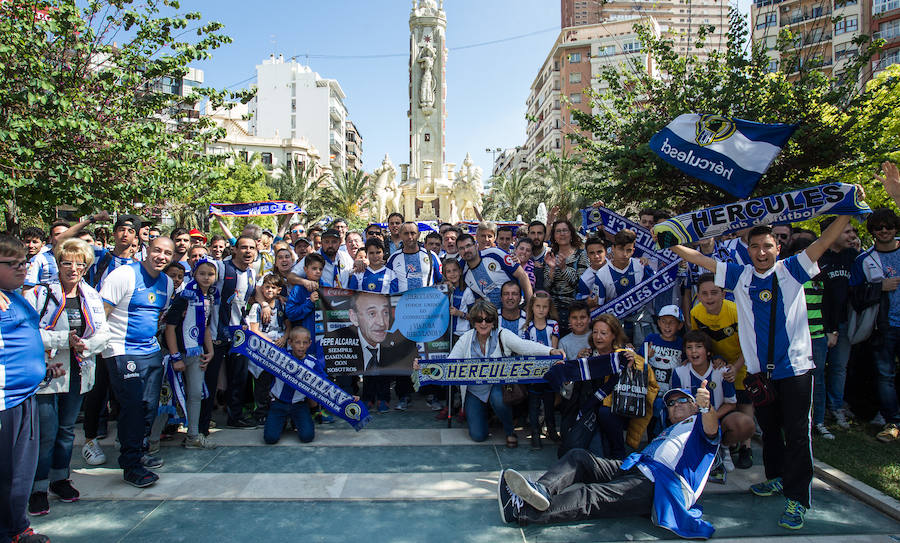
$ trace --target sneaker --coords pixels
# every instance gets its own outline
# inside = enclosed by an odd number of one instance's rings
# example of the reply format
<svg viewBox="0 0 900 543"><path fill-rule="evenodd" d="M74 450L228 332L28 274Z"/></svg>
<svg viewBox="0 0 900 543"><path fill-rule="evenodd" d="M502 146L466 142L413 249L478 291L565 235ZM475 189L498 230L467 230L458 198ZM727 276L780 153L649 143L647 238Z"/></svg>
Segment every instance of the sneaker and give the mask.
<svg viewBox="0 0 900 543"><path fill-rule="evenodd" d="M409 405L410 402L408 398L401 398L395 407L396 410L406 411L408 409Z"/></svg>
<svg viewBox="0 0 900 543"><path fill-rule="evenodd" d="M378 402L377 412L382 413L387 413L391 410L387 402L383 400L382 400Z"/></svg>
<svg viewBox="0 0 900 543"><path fill-rule="evenodd" d="M833 417L835 425L844 430L850 429L850 423L848 419L846 411L843 409L837 409L832 412Z"/></svg>
<svg viewBox="0 0 900 543"><path fill-rule="evenodd" d="M498 480L498 499L501 518L502 522L506 523L517 522L519 513L524 505L522 498L512 492L509 486L505 481L505 474L506 470L502 470Z"/></svg>
<svg viewBox="0 0 900 543"><path fill-rule="evenodd" d="M182 441L182 446L187 449L213 449L217 448L218 444L200 433L199 434L195 437L187 437Z"/></svg>
<svg viewBox="0 0 900 543"><path fill-rule="evenodd" d="M444 408L442 404L439 400L435 399L431 400L433 401L428 402L428 404L432 411L440 411Z"/></svg>
<svg viewBox="0 0 900 543"><path fill-rule="evenodd" d="M35 533L32 528L29 527L24 531L11 539L11 543L50 543L50 538L42 534Z"/></svg>
<svg viewBox="0 0 900 543"><path fill-rule="evenodd" d="M435 419L438 420L445 420L448 418L449 410L448 408L444 407L435 415Z"/></svg>
<svg viewBox="0 0 900 543"><path fill-rule="evenodd" d="M543 448L542 445L540 434L538 431L533 431L531 437L531 443L530 450L540 450Z"/></svg>
<svg viewBox="0 0 900 543"><path fill-rule="evenodd" d="M738 450L736 459L734 462L736 468L741 469L749 469L753 467L753 463L752 450L750 446L742 445Z"/></svg>
<svg viewBox="0 0 900 543"><path fill-rule="evenodd" d="M720 464L711 470L708 480L711 482L721 484L726 484L727 474L724 464Z"/></svg>
<svg viewBox="0 0 900 543"><path fill-rule="evenodd" d="M767 497L783 493L783 481L781 477L776 478L767 480L750 486L750 491L754 494L761 497Z"/></svg>
<svg viewBox="0 0 900 543"><path fill-rule="evenodd" d="M152 455L158 454L160 451L160 441L158 440L156 441L149 441L148 444L148 453Z"/></svg>
<svg viewBox="0 0 900 543"><path fill-rule="evenodd" d="M822 438L828 440L834 440L835 436L833 435L823 423L820 423L813 426L817 434Z"/></svg>
<svg viewBox="0 0 900 543"><path fill-rule="evenodd" d="M163 459L153 455L149 454L144 454L141 458L141 463L143 467L150 469L156 469L162 467L164 463Z"/></svg>
<svg viewBox="0 0 900 543"><path fill-rule="evenodd" d="M99 444L97 439L96 439L86 441L82 448L82 455L85 462L89 465L95 466L104 464L107 460L106 456Z"/></svg>
<svg viewBox="0 0 900 543"><path fill-rule="evenodd" d="M887 424L887 423L883 417L883 416L880 412L876 414L876 415L869 423L869 424L877 426L883 426Z"/></svg>
<svg viewBox="0 0 900 543"><path fill-rule="evenodd" d="M60 501L68 503L74 502L79 500L80 494L72 485L69 479L51 482L49 485L49 491L57 497Z"/></svg>
<svg viewBox="0 0 900 543"><path fill-rule="evenodd" d="M735 470L735 465L732 458L731 453L729 449L724 447L720 449L723 452L721 453L722 463L724 467L727 472L731 472Z"/></svg>
<svg viewBox="0 0 900 543"><path fill-rule="evenodd" d="M505 483L514 494L520 497L524 501L539 511L546 511L550 505L550 499L548 493L542 484L531 481L515 470L509 469L503 471L502 477Z"/></svg>
<svg viewBox="0 0 900 543"><path fill-rule="evenodd" d="M130 470L124 472L123 477L126 483L130 484L138 488L144 488L152 485L160 479L156 474L143 468Z"/></svg>
<svg viewBox="0 0 900 543"><path fill-rule="evenodd" d="M900 439L900 427L894 423L884 425L883 430L876 435L876 437L878 440L885 443L889 443Z"/></svg>
<svg viewBox="0 0 900 543"><path fill-rule="evenodd" d="M806 508L798 502L788 498L784 511L778 524L785 529L796 530L801 529L804 525L804 517L806 512Z"/></svg>
<svg viewBox="0 0 900 543"><path fill-rule="evenodd" d="M249 418L245 417L232 422L227 423L226 427L232 429L256 429L257 425L255 421Z"/></svg>
<svg viewBox="0 0 900 543"><path fill-rule="evenodd" d="M49 507L48 492L34 492L29 496L28 507L28 514L32 516L42 516L49 513Z"/></svg>
<svg viewBox="0 0 900 543"><path fill-rule="evenodd" d="M334 417L323 410L320 413L320 417L321 423L326 424L333 424L335 423L335 419Z"/></svg>

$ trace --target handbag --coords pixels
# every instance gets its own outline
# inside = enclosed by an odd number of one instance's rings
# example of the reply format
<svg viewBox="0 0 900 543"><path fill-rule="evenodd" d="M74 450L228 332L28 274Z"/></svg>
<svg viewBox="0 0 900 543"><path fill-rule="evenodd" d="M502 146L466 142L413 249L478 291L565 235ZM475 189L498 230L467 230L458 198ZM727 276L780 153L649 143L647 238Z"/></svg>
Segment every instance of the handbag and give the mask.
<svg viewBox="0 0 900 543"><path fill-rule="evenodd" d="M769 328L769 336L766 371L746 375L744 381L745 390L751 400L754 407L760 407L768 405L775 401L775 396L774 389L771 382L771 376L774 369L774 351L775 329L776 306L779 291L777 273L773 271L773 281L771 309Z"/></svg>
<svg viewBox="0 0 900 543"><path fill-rule="evenodd" d="M527 389L524 385L512 383L503 384L502 393L503 399L503 403L508 406L513 406L523 402L527 397Z"/></svg>
<svg viewBox="0 0 900 543"><path fill-rule="evenodd" d="M612 409L615 414L625 417L634 418L640 418L645 416L647 411L648 364L644 363L642 370L635 367L627 368L621 373L618 382L615 387L614 392Z"/></svg>

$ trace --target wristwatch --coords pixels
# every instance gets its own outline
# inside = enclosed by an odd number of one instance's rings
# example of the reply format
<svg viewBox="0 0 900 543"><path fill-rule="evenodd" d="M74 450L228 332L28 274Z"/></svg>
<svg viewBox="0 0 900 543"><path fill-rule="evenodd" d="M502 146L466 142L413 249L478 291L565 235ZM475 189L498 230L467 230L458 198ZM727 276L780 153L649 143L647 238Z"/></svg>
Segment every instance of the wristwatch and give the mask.
<svg viewBox="0 0 900 543"><path fill-rule="evenodd" d="M708 407L699 407L698 410L698 412L702 414L704 413L708 413L710 410L710 408Z"/></svg>

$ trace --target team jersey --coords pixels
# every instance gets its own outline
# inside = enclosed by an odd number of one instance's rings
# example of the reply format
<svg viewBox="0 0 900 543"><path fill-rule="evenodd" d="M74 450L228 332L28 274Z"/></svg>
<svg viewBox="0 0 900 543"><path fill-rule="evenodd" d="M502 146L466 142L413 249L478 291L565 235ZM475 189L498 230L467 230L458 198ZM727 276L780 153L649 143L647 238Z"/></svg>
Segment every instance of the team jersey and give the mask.
<svg viewBox="0 0 900 543"><path fill-rule="evenodd" d="M766 369L769 346L773 274L777 274L778 280L777 304L775 314L773 379L780 379L803 374L814 367L803 284L819 272L817 265L804 252L776 262L774 267L762 274L757 273L752 265L744 266L730 263L718 262L715 279L717 285L734 291L738 315L738 329L741 348L749 375Z"/></svg>
<svg viewBox="0 0 900 543"><path fill-rule="evenodd" d="M88 282L98 290L102 288L102 282L111 272L120 267L140 260L130 258L126 258L115 256L110 250L103 248L94 248L94 264L89 268L88 275Z"/></svg>
<svg viewBox="0 0 900 543"><path fill-rule="evenodd" d="M500 322L499 324L500 328L504 328L512 332L516 335L524 338L525 336L527 317L525 311L520 310L519 318L511 320L507 320L500 312L499 316Z"/></svg>
<svg viewBox="0 0 900 543"><path fill-rule="evenodd" d="M211 261L217 266L217 275L216 290L220 295L220 302L216 310L217 315L215 321L217 325L212 335L213 340L229 340L236 329L242 326L247 304L252 298L255 292L256 278L253 268L249 267L244 270L239 270L230 259L222 261Z"/></svg>
<svg viewBox="0 0 900 543"><path fill-rule="evenodd" d="M651 267L642 265L640 261L635 258L631 258L627 267L623 269L618 269L610 261L598 271L596 275L603 287L600 291L606 301L611 301L651 275L653 274Z"/></svg>
<svg viewBox="0 0 900 543"><path fill-rule="evenodd" d="M851 274L850 285L857 286L867 282L877 282L900 275L900 247L891 251L876 251L874 247L862 253L856 258ZM900 288L888 293L890 310L888 316L890 326L895 327L900 326Z"/></svg>
<svg viewBox="0 0 900 543"><path fill-rule="evenodd" d="M280 379L276 377L273 382L270 391L272 397L286 403L297 403L307 398L304 394L288 386ZM307 354L304 358L300 360L305 366L321 376L327 377L324 366L324 361L317 360L314 356Z"/></svg>
<svg viewBox="0 0 900 543"><path fill-rule="evenodd" d="M457 309L466 313L475 300L475 296L471 289L467 287L463 289L457 288L452 291L450 298L450 302L453 308ZM471 328L467 319L456 316L451 316L451 330L455 336L460 336Z"/></svg>
<svg viewBox="0 0 900 543"><path fill-rule="evenodd" d="M707 389L710 393L712 406L717 410L725 403L736 404L736 394L734 384L724 380L724 368L715 369L710 362L705 373L701 375L695 371L692 365L688 363L675 369L672 382L672 388L689 388L691 393L695 395L703 380L707 380Z"/></svg>
<svg viewBox="0 0 900 543"><path fill-rule="evenodd" d="M9 299L9 307L5 310L0 310L0 411L16 407L34 393L45 376L47 369L45 361L45 354L39 326L39 314L18 291L2 290Z"/></svg>
<svg viewBox="0 0 900 543"><path fill-rule="evenodd" d="M47 284L58 281L58 266L51 248L46 248L33 257L28 264L24 285L30 287L40 284Z"/></svg>
<svg viewBox="0 0 900 543"><path fill-rule="evenodd" d="M671 388L673 371L680 366L683 359L684 349L683 337L677 337L672 341L666 341L658 334L652 333L645 337L644 343L638 349L638 353L646 358L654 373L659 389L659 397ZM648 358L644 350L644 345L652 344L653 355Z"/></svg>
<svg viewBox="0 0 900 543"><path fill-rule="evenodd" d="M399 251L392 254L387 260L386 268L392 271L397 281L397 292L403 292L417 288L431 286L443 280L440 270L440 262L435 254L420 247L417 252L409 254Z"/></svg>
<svg viewBox="0 0 900 543"><path fill-rule="evenodd" d="M324 258L325 262L319 284L326 287L346 288L348 284L350 275L353 269L353 259L345 252L337 251L334 262L320 250L317 252ZM306 278L304 257L291 269L291 273L295 274L302 278Z"/></svg>
<svg viewBox="0 0 900 543"><path fill-rule="evenodd" d="M547 319L545 327L539 330L536 326L534 322L529 323L526 330L522 335L523 338L540 343L547 346L552 346L552 338L554 337L559 338L559 327L558 322L552 319Z"/></svg>
<svg viewBox="0 0 900 543"><path fill-rule="evenodd" d="M691 315L692 328L704 332L713 341L713 354L722 357L728 364L735 364L741 355L741 347L738 331L738 313L736 304L732 301L725 299L719 313L715 315L710 314L700 302L691 309ZM736 377L735 384L737 389L744 390L743 381L748 369L745 364L739 371Z"/></svg>
<svg viewBox="0 0 900 543"><path fill-rule="evenodd" d="M262 306L258 303L253 304L247 314L246 320L247 324L259 324L259 333L264 334L273 341L279 339L284 336L285 330L285 310L284 305L281 301L276 299L275 305L272 311L269 321L265 325L262 321Z"/></svg>
<svg viewBox="0 0 900 543"><path fill-rule="evenodd" d="M501 288L504 283L510 280L514 280L514 274L520 265L514 255L509 255L497 248L489 248L480 252L480 262L474 269L470 269L467 262L463 268L463 282L478 296L487 299L497 307L501 307ZM520 330L517 334L522 334Z"/></svg>
<svg viewBox="0 0 900 543"><path fill-rule="evenodd" d="M742 266L751 264L752 262L748 251L748 247L741 238L732 238L724 243L725 250L728 256L729 261Z"/></svg>
<svg viewBox="0 0 900 543"><path fill-rule="evenodd" d="M104 281L100 294L104 302L113 307L107 318L112 337L102 355L107 358L124 355L143 355L155 353L160 349L156 336L158 322L161 314L170 304L174 291L173 281L162 272L155 279L146 271L141 263L135 262L118 268L108 275Z"/></svg>
<svg viewBox="0 0 900 543"><path fill-rule="evenodd" d="M386 294L398 292L399 287L397 278L392 270L385 267L383 267L377 271L368 266L363 272L355 273L350 276L347 289Z"/></svg>
<svg viewBox="0 0 900 543"><path fill-rule="evenodd" d="M605 297L606 289L598 277L599 272L607 266L604 264L598 271L590 267L582 273L578 281L576 293L576 299L586 299L592 297L597 298L597 302L600 306L605 303Z"/></svg>

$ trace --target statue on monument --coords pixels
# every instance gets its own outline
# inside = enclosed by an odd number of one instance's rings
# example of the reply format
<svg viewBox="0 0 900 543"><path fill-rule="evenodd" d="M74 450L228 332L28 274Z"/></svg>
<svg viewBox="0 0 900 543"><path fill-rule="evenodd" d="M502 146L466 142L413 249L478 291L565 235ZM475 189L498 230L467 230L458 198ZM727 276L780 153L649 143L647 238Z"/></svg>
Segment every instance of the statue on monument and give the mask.
<svg viewBox="0 0 900 543"><path fill-rule="evenodd" d="M396 181L396 171L389 156L386 154L381 166L372 173L375 179L373 187L373 197L370 212L371 217L375 220L385 219L390 212L401 212L401 202L402 198L401 191Z"/></svg>
<svg viewBox="0 0 900 543"><path fill-rule="evenodd" d="M468 152L461 168L457 173L452 186L451 222L462 220L469 220L477 218L474 212L475 207L480 210L483 206L482 197L483 184L482 179L482 169L475 166Z"/></svg>
<svg viewBox="0 0 900 543"><path fill-rule="evenodd" d="M433 73L433 67L435 59L435 50L430 41L430 36L426 36L424 40L420 45L421 49L418 58L418 62L421 66L422 70L419 97L419 106L423 109L430 109L434 107L435 97L435 83Z"/></svg>

